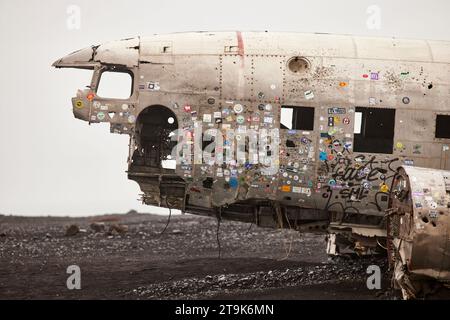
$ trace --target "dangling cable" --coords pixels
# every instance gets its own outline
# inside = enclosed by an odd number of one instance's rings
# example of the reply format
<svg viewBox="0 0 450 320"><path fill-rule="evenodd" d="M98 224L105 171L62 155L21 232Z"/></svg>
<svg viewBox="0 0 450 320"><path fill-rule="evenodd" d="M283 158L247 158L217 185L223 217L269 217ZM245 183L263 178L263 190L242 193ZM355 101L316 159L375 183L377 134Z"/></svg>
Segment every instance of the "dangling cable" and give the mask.
<svg viewBox="0 0 450 320"><path fill-rule="evenodd" d="M285 260L289 258L292 249L293 237L292 226L291 226L289 218L286 211L285 212L285 217L288 223L290 232L291 232L291 236L290 241L289 248L287 251L285 247L286 256L285 257L280 259L279 261Z"/></svg>
<svg viewBox="0 0 450 320"><path fill-rule="evenodd" d="M217 224L216 237L218 248L218 254L219 260L221 257L221 247L219 235L221 219L221 208L223 207L219 207L219 208L216 213L217 220Z"/></svg>
<svg viewBox="0 0 450 320"><path fill-rule="evenodd" d="M251 222L249 227L246 233L247 235L249 233L252 227L253 223Z"/></svg>
<svg viewBox="0 0 450 320"><path fill-rule="evenodd" d="M169 225L171 218L171 209L170 204L169 206L167 199L167 195L165 198L165 202L167 207L169 210L169 214L167 222L163 230L160 234L160 236L164 233Z"/></svg>

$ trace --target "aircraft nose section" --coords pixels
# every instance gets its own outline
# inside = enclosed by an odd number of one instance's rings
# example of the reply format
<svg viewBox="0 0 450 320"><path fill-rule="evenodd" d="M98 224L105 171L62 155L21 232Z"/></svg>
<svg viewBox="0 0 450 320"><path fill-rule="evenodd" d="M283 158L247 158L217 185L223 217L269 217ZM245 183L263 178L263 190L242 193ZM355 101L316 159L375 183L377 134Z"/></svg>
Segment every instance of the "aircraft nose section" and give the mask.
<svg viewBox="0 0 450 320"><path fill-rule="evenodd" d="M51 66L58 68L70 68L93 69L97 65L104 64L119 65L124 67L131 68L138 66L139 58L140 39L138 37L132 38L109 42L97 46L93 46L83 49L74 52L54 62Z"/></svg>
<svg viewBox="0 0 450 320"><path fill-rule="evenodd" d="M98 46L92 46L87 48L75 51L64 57L59 59L52 64L53 67L60 68L82 68L93 69L96 63L94 60L95 52Z"/></svg>

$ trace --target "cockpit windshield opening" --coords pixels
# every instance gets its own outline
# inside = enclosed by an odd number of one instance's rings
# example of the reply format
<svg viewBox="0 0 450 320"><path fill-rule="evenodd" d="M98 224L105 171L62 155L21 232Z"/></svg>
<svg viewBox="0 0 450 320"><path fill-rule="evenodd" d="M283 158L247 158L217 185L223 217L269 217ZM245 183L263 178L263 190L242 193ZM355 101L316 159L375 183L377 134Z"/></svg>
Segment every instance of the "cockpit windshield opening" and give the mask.
<svg viewBox="0 0 450 320"><path fill-rule="evenodd" d="M102 98L119 99L128 99L132 94L132 86L133 82L131 73L127 72L107 71L102 71L97 90L97 95Z"/></svg>

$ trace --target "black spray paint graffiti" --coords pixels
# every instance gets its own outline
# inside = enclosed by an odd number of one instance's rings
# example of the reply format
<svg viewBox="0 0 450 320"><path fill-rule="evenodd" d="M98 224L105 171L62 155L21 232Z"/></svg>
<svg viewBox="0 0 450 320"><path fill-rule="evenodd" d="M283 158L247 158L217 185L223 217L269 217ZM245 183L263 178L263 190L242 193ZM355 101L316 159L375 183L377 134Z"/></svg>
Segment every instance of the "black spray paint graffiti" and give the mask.
<svg viewBox="0 0 450 320"><path fill-rule="evenodd" d="M321 174L328 179L327 185L323 187L324 191L322 196L327 199L326 209L333 211L340 211L344 213L359 213L360 206L356 205L364 200L367 206L374 206L377 211L382 211L382 202L387 202L388 193L392 182L392 178L396 175L397 169L396 163L399 158L390 159L386 158L382 160L378 159L374 156L358 155L353 158L341 154L331 160L326 160L322 163Z"/></svg>

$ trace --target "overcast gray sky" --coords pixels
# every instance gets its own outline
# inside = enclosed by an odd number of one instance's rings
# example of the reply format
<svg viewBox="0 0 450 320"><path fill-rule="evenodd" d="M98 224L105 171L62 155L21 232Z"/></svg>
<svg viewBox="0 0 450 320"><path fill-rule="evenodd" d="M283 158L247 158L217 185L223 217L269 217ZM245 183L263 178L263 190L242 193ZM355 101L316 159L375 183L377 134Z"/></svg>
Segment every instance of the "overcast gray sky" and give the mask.
<svg viewBox="0 0 450 320"><path fill-rule="evenodd" d="M229 0L223 1L152 1L137 1L99 0L95 1L29 0L0 0L0 39L1 43L0 78L1 90L0 113L0 213L7 214L48 215L86 215L126 211L133 208L145 212L164 212L164 210L142 206L137 199L140 192L137 184L125 177L128 137L110 134L107 125L91 125L73 118L70 99L78 89L89 83L90 72L78 70L57 70L50 67L53 61L75 50L106 41L141 35L182 31L215 30L253 30L319 32L445 40L450 40L450 0L408 1L376 1L356 0L334 1L294 1L290 0L262 1ZM72 4L80 9L80 29L75 28L71 13L66 13ZM380 25L372 19L380 8Z"/></svg>

